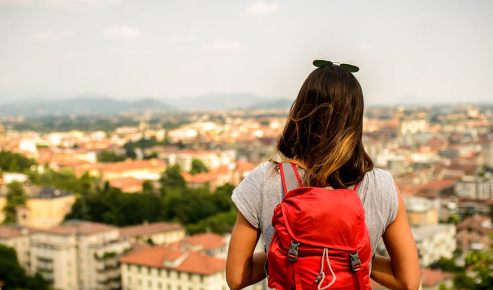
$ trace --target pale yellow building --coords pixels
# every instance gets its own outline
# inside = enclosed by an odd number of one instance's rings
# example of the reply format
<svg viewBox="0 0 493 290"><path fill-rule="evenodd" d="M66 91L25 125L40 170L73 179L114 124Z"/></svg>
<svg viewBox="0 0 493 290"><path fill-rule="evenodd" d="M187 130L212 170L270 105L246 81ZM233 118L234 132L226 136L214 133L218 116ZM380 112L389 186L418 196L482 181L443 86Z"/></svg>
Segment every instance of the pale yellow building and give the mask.
<svg viewBox="0 0 493 290"><path fill-rule="evenodd" d="M130 250L130 242L125 238L120 236L118 228L105 224L82 221L68 221L62 225L48 230L35 233L31 235L31 245L30 262L31 272L40 272L44 279L55 289L78 289L82 290L97 289L117 289L121 288L120 279L120 270L118 264L118 260L122 253Z"/></svg>
<svg viewBox="0 0 493 290"><path fill-rule="evenodd" d="M42 229L47 229L59 225L64 219L65 215L69 213L76 199L73 193L61 190L49 188L44 188L33 186L24 186L24 190L26 194L26 205L17 208L17 223L20 225L31 228ZM0 223L5 219L5 217L3 210L6 204L7 190L4 186L0 191Z"/></svg>
<svg viewBox="0 0 493 290"><path fill-rule="evenodd" d="M139 225L129 226L120 228L120 234L125 237L126 237L133 243L147 243L149 239L153 241L151 242L156 245L160 245L172 243L179 241L185 237L185 228L177 223L155 222L157 223L146 223Z"/></svg>

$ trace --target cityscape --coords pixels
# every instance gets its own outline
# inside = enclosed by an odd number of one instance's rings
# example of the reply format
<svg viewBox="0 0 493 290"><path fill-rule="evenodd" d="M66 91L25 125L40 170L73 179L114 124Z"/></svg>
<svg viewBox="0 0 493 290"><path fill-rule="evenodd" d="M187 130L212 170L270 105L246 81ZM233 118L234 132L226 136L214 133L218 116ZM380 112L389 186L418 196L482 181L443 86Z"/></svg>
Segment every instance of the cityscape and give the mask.
<svg viewBox="0 0 493 290"><path fill-rule="evenodd" d="M1 117L0 138L0 223L0 244L6 258L14 250L14 259L1 258L11 271L2 283L9 290L9 282L31 289L160 289L187 290L226 289L225 268L229 236L238 212L231 200L232 191L259 163L276 158L276 144L287 117L288 109L265 109L192 112L180 111L162 112L148 111L114 114L72 115L49 118ZM421 269L421 289L488 289L491 281L493 180L493 106L456 105L452 106L425 106L367 107L364 118L364 146L377 167L390 171L404 198L408 219L418 249ZM381 255L387 255L382 242L376 252ZM265 281L251 289L266 289ZM373 282L372 289L386 289ZM259 241L258 250L264 249Z"/></svg>
<svg viewBox="0 0 493 290"><path fill-rule="evenodd" d="M247 185L258 186L258 166L285 158L277 150L277 145L294 150L298 145L278 143L296 96L313 93L309 86L324 87L326 83L309 80L327 67L346 73L354 94L336 82L326 87L345 97L363 94L364 103L341 97L341 109L326 102L302 117L308 117L307 135L317 141L308 141L309 149L290 154L318 160L328 143L347 144L337 137L327 138L311 131L318 126L343 137L354 129L338 130L324 119L345 123L338 114L364 111L362 140L367 156L357 147L366 163L370 158L386 182L366 176L359 193L370 183L375 184L373 204L365 207L373 253L371 289L416 288L419 280L419 290L493 290L493 80L492 0L389 1L198 0L0 0L0 290L226 290L257 282L264 274L258 266L252 273L247 265L264 265L266 246L273 228L263 213L258 215L264 237L254 230L256 214L238 215L237 186L255 194ZM317 185L353 185L339 175L350 163L323 162L332 169L320 171L305 158L308 168L331 176L317 178ZM323 289L339 288L327 251L320 249L322 259L320 274L314 281ZM379 202L394 193L390 175L403 196L395 203ZM270 195L261 195L259 200L240 194L265 210ZM267 278L246 288L250 290L269 290ZM249 254L256 236L255 255L242 264L236 257ZM401 204L405 204L412 237L407 230ZM237 235L241 224L252 227L247 235ZM349 251L353 271L360 257ZM239 244L249 251L234 251L227 252ZM399 212L392 227L390 211ZM418 250L419 272L416 261L413 238ZM299 104L311 106L311 100ZM324 255L328 263L324 273Z"/></svg>

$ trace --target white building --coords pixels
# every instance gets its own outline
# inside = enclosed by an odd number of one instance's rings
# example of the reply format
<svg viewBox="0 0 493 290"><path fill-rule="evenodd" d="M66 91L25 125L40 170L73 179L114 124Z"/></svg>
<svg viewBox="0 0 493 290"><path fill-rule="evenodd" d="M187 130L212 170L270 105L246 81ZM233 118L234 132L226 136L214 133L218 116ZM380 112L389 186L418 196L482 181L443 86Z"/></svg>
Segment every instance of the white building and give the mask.
<svg viewBox="0 0 493 290"><path fill-rule="evenodd" d="M226 261L221 259L191 251L182 251L178 246L157 246L140 250L120 258L122 278L122 289L127 290L139 290L143 289L150 290L186 290L190 289L207 290L224 290L228 289L225 277L225 271Z"/></svg>
<svg viewBox="0 0 493 290"><path fill-rule="evenodd" d="M456 247L456 238L455 240L456 228L454 224L438 224L434 225L423 225L415 227L410 227L415 240L419 255L420 265L422 267L427 267L432 263L438 261L441 257L452 258Z"/></svg>
<svg viewBox="0 0 493 290"><path fill-rule="evenodd" d="M130 242L125 238L120 237L119 229L113 226L97 223L82 221L70 221L51 229L31 234L30 261L31 273L40 272L44 279L57 289L78 289L82 290L97 289L117 289L121 288L120 279L120 273L118 265L118 259L123 252L130 249Z"/></svg>
<svg viewBox="0 0 493 290"><path fill-rule="evenodd" d="M459 197L464 197L478 199L493 199L493 179L473 176L463 176L459 182L458 181L455 187L455 191Z"/></svg>

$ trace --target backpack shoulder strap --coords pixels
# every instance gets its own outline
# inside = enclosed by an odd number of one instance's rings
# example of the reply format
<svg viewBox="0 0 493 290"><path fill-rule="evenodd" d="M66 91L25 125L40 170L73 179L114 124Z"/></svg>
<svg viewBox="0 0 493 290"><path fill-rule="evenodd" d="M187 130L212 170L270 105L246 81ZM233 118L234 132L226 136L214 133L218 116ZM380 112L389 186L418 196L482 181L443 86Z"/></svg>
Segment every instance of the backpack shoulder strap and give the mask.
<svg viewBox="0 0 493 290"><path fill-rule="evenodd" d="M284 192L283 193L283 198L287 192L294 189L300 187L304 187L303 182L300 177L297 169L295 164L288 162L284 162L280 163L280 173Z"/></svg>

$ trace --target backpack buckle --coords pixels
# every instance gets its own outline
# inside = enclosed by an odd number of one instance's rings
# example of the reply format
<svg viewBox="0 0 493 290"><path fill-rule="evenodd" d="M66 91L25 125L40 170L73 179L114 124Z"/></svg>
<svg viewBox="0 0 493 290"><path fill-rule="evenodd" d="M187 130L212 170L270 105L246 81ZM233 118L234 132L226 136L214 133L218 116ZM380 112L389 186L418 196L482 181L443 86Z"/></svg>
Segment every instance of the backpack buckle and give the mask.
<svg viewBox="0 0 493 290"><path fill-rule="evenodd" d="M361 268L361 261L359 257L358 253L357 251L353 253L349 252L351 267L354 272L356 272L360 270Z"/></svg>
<svg viewBox="0 0 493 290"><path fill-rule="evenodd" d="M288 251L288 255L287 253L288 259L289 261L294 262L297 260L298 256L298 246L301 244L298 242L293 241L295 240L291 240L290 248Z"/></svg>

